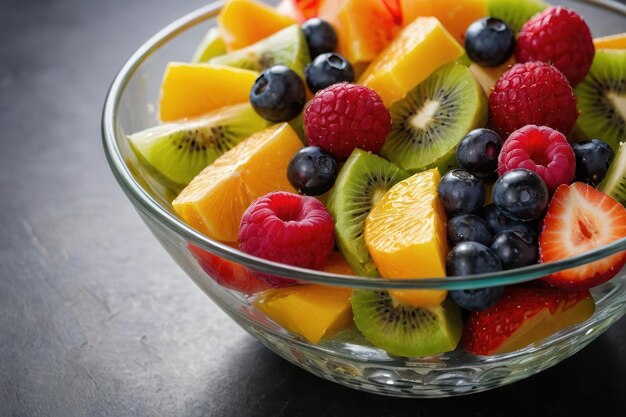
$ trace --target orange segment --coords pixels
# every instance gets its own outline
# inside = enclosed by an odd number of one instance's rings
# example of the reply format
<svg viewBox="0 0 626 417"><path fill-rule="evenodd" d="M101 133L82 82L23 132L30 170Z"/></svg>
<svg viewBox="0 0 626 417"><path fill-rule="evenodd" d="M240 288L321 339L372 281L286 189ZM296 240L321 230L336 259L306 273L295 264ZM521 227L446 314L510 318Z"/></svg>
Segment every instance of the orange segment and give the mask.
<svg viewBox="0 0 626 417"><path fill-rule="evenodd" d="M248 102L250 91L258 75L256 72L247 70L213 64L199 63L192 64L171 62L166 69L162 83L159 110L159 119L164 122L196 117L218 108L229 105Z"/></svg>
<svg viewBox="0 0 626 417"><path fill-rule="evenodd" d="M286 122L269 128L253 135L223 155L197 175L172 203L174 209L186 223L213 239L225 242L235 242L241 218L244 212L255 199L273 191L295 191L288 181L286 176L287 166L292 156L301 148L302 144L297 135Z"/></svg>
<svg viewBox="0 0 626 417"><path fill-rule="evenodd" d="M353 271L346 261L341 252L332 252L326 264L323 269L324 272L345 275L354 275Z"/></svg>
<svg viewBox="0 0 626 417"><path fill-rule="evenodd" d="M626 49L626 33L621 33L623 34L619 34L596 38L593 41L596 49Z"/></svg>
<svg viewBox="0 0 626 417"><path fill-rule="evenodd" d="M301 335L312 343L318 343L324 336L329 336L346 327L352 322L352 313L350 301L351 289L330 287L318 285L299 285L274 290L270 290L262 294L260 298L254 302L255 306L265 313L272 320L289 331Z"/></svg>
<svg viewBox="0 0 626 417"><path fill-rule="evenodd" d="M218 17L218 24L220 31L228 50L236 50L253 44L296 22L293 18L278 12L273 8L260 2L253 0L228 0L222 9Z"/></svg>
<svg viewBox="0 0 626 417"><path fill-rule="evenodd" d="M457 59L463 55L464 50L436 18L432 17L422 17L417 19L403 30L398 36L369 66L358 82L376 91L381 97L387 106L404 97L406 93L428 77L432 73L441 66Z"/></svg>
<svg viewBox="0 0 626 417"><path fill-rule="evenodd" d="M412 176L397 184L388 191L367 217L365 228L365 239L367 247L381 275L386 278L418 278L445 277L445 259L447 254L446 223L444 211L438 196L437 188L441 176L436 168ZM393 297L408 304L421 307L438 305L445 299L447 292L442 290L395 290L390 292Z"/></svg>
<svg viewBox="0 0 626 417"><path fill-rule="evenodd" d="M465 32L470 24L479 19L488 15L487 0L401 0L404 23L409 24L419 17L430 16L436 17L444 26L459 42L463 42Z"/></svg>
<svg viewBox="0 0 626 417"><path fill-rule="evenodd" d="M320 6L318 16L331 24L337 33L338 41L337 51L354 65L372 60L389 44L400 29L389 10L381 0L324 0Z"/></svg>

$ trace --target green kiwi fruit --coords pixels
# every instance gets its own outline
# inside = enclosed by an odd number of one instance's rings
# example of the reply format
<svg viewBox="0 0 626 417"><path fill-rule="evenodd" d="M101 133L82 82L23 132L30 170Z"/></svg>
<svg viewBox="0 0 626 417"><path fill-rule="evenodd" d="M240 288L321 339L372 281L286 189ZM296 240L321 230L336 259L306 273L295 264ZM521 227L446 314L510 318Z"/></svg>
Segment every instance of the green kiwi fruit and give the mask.
<svg viewBox="0 0 626 417"><path fill-rule="evenodd" d="M192 62L200 63L209 61L211 58L226 54L227 52L225 44L221 36L218 28L214 27L209 30L197 48L192 59Z"/></svg>
<svg viewBox="0 0 626 417"><path fill-rule="evenodd" d="M203 169L214 162L218 157L252 134L267 127L269 123L258 115L249 104L245 103L222 108L212 112L200 118L179 122L163 124L128 136L129 144L144 167L164 185L175 191L180 191Z"/></svg>
<svg viewBox="0 0 626 417"><path fill-rule="evenodd" d="M393 185L409 177L409 174L405 172L392 163L376 155L356 149L347 160L339 173L334 186L330 193L327 206L335 223L335 233L338 246L347 262L355 273L362 276L380 276L375 266L366 246L364 236L365 221L372 208Z"/></svg>
<svg viewBox="0 0 626 417"><path fill-rule="evenodd" d="M355 324L369 342L391 354L406 357L413 357L430 356L454 350L460 339L463 326L460 308L449 298L438 307L415 307L399 302L391 297L387 291L373 290L354 290L351 300Z"/></svg>
<svg viewBox="0 0 626 417"><path fill-rule="evenodd" d="M515 33L519 32L523 25L536 14L543 11L550 6L549 4L540 0L488 0L487 7L489 16L499 18L508 24Z"/></svg>
<svg viewBox="0 0 626 417"><path fill-rule="evenodd" d="M382 149L382 155L403 169L412 173L436 167L445 172L456 165L455 151L458 144L469 131L487 125L487 99L481 87L467 66L457 63L451 63L442 67L407 93L405 97L393 104L390 109L392 120L392 129Z"/></svg>
<svg viewBox="0 0 626 417"><path fill-rule="evenodd" d="M307 43L303 32L297 24L288 27L254 44L249 46L212 59L208 62L212 63L231 66L260 72L274 65L285 65L293 70L305 80L304 71L305 67L310 63L310 57Z"/></svg>
<svg viewBox="0 0 626 417"><path fill-rule="evenodd" d="M613 161L603 181L598 185L599 190L610 196L622 204L626 204L626 145L621 143Z"/></svg>
<svg viewBox="0 0 626 417"><path fill-rule="evenodd" d="M606 142L617 152L621 141L626 141L626 50L598 50L588 74L585 78L575 89L580 115L576 124L576 130L588 138L596 138Z"/></svg>

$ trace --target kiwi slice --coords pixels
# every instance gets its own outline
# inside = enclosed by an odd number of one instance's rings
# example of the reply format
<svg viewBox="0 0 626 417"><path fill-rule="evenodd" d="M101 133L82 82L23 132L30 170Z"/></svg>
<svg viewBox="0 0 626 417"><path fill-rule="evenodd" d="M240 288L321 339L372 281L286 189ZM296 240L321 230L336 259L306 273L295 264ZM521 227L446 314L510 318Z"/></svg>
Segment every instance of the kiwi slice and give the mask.
<svg viewBox="0 0 626 417"><path fill-rule="evenodd" d="M295 24L284 29L254 44L249 46L212 59L208 62L212 63L231 66L260 72L274 65L285 65L293 70L305 80L304 71L305 67L310 63L310 57L307 43L303 32L299 26Z"/></svg>
<svg viewBox="0 0 626 417"><path fill-rule="evenodd" d="M258 115L250 105L246 103L222 108L196 119L160 125L128 136L131 147L144 167L164 185L176 192L181 190L204 168L212 163L221 155L252 134L267 127L269 123Z"/></svg>
<svg viewBox="0 0 626 417"><path fill-rule="evenodd" d="M488 0L488 4L487 4L489 16L499 18L508 24L515 33L519 32L523 25L535 15L550 6L548 3L538 0Z"/></svg>
<svg viewBox="0 0 626 417"><path fill-rule="evenodd" d="M382 150L382 155L405 170L412 173L436 167L442 172L446 172L456 164L455 151L458 144L468 132L476 128L485 126L487 121L487 99L481 87L467 66L457 63L451 63L442 67L407 93L405 97L392 105L390 109L392 120L392 130L387 138Z"/></svg>
<svg viewBox="0 0 626 417"><path fill-rule="evenodd" d="M576 126L576 131L581 132L586 137L600 139L610 144L614 151L618 153L620 141L626 141L626 50L598 50L588 74L582 82L575 88L580 114Z"/></svg>
<svg viewBox="0 0 626 417"><path fill-rule="evenodd" d="M612 163L604 179L598 187L599 190L610 196L622 204L626 204L626 146L624 143L620 143L618 150Z"/></svg>
<svg viewBox="0 0 626 417"><path fill-rule="evenodd" d="M334 186L330 193L327 205L335 223L335 232L337 243L348 264L357 275L374 277L380 276L366 247L364 236L365 220L374 206L393 185L409 177L408 174L392 163L371 153L356 149L346 161L337 178Z"/></svg>
<svg viewBox="0 0 626 417"><path fill-rule="evenodd" d="M224 42L217 27L214 27L209 30L197 48L192 59L192 62L199 62L197 63L205 62L214 57L226 54L227 50Z"/></svg>
<svg viewBox="0 0 626 417"><path fill-rule="evenodd" d="M450 351L455 349L460 339L463 325L460 308L448 297L439 307L415 307L399 302L391 297L388 291L370 290L354 290L351 300L355 324L369 342L391 354L407 357L431 356Z"/></svg>

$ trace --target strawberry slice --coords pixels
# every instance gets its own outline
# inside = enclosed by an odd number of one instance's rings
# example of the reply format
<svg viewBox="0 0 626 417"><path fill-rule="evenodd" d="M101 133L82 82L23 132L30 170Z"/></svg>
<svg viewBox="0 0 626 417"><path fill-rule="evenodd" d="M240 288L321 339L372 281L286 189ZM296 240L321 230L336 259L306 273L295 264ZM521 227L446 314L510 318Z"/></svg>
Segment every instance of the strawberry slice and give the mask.
<svg viewBox="0 0 626 417"><path fill-rule="evenodd" d="M270 286L261 280L252 272L243 266L210 253L192 244L188 245L189 250L197 260L199 264L206 273L221 286L243 293L247 295L252 295L261 291L271 288Z"/></svg>
<svg viewBox="0 0 626 417"><path fill-rule="evenodd" d="M320 6L320 0L282 0L277 7L278 11L295 19L300 24L310 18L316 17L318 14L318 10Z"/></svg>
<svg viewBox="0 0 626 417"><path fill-rule="evenodd" d="M595 310L595 303L588 291L571 292L547 288L524 288L514 287L506 288L500 301L492 308L482 311L472 313L465 325L461 342L464 349L470 353L478 355L489 355L506 353L523 348L547 337L566 327L583 321L589 318Z"/></svg>
<svg viewBox="0 0 626 417"><path fill-rule="evenodd" d="M558 261L593 250L622 238L626 237L626 209L612 198L591 186L581 183L575 183L569 186L563 185L559 186L550 203L544 221L539 243L540 259L542 263ZM626 263L626 250L614 255L574 268L558 272L543 278L547 282L553 286L565 289L576 290L588 289L606 282L616 275Z"/></svg>

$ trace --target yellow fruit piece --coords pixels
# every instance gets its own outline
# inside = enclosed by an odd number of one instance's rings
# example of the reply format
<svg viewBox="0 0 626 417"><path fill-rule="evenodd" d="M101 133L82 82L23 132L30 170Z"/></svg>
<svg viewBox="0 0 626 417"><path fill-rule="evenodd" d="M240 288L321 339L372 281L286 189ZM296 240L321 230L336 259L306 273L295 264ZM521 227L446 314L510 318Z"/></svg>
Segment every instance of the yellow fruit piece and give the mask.
<svg viewBox="0 0 626 417"><path fill-rule="evenodd" d="M500 354L512 352L544 339L567 327L584 321L590 318L595 311L595 304L593 299L591 296L577 303L573 306L564 301L553 312L546 308L524 322L515 332L514 337L510 337L506 340L496 349L489 354Z"/></svg>
<svg viewBox="0 0 626 417"><path fill-rule="evenodd" d="M621 34L611 35L594 39L593 41L596 49L626 49L626 32Z"/></svg>
<svg viewBox="0 0 626 417"><path fill-rule="evenodd" d="M194 178L172 203L174 209L186 223L211 238L224 242L236 242L239 225L243 213L255 199L273 191L295 191L288 181L286 174L288 164L292 156L302 147L302 143L295 132L286 122L254 134L221 156Z"/></svg>
<svg viewBox="0 0 626 417"><path fill-rule="evenodd" d="M312 284L295 286L265 291L253 304L275 322L284 328L305 338L312 343L317 343L324 337L330 336L348 326L352 321L352 313L350 299L352 289L321 286Z"/></svg>
<svg viewBox="0 0 626 417"><path fill-rule="evenodd" d="M255 0L228 0L222 9L218 17L218 24L220 32L228 50L230 51L243 48L263 39L286 27L297 23L294 19L278 12L272 7Z"/></svg>
<svg viewBox="0 0 626 417"><path fill-rule="evenodd" d="M463 55L464 50L435 17L422 17L417 19L403 30L393 42L373 61L359 80L359 84L365 85L378 93L387 106L404 97L408 91L424 80L441 66L457 59Z"/></svg>
<svg viewBox="0 0 626 417"><path fill-rule="evenodd" d="M320 5L318 16L332 25L337 33L338 41L337 51L354 65L373 60L393 39L400 30L400 26L381 0L323 0Z"/></svg>
<svg viewBox="0 0 626 417"><path fill-rule="evenodd" d="M507 62L497 67L483 67L475 63L473 63L468 67L478 82L481 86L488 97L496 83L503 74L515 64L515 58L512 56Z"/></svg>
<svg viewBox="0 0 626 417"><path fill-rule="evenodd" d="M465 33L469 25L475 21L488 15L487 0L401 0L401 5L404 24L409 24L419 17L430 16L436 17L444 26L459 42L463 42Z"/></svg>
<svg viewBox="0 0 626 417"><path fill-rule="evenodd" d="M226 47L217 27L212 27L206 34L196 50L192 59L192 62L196 63L205 62L214 57L222 55L227 53Z"/></svg>
<svg viewBox="0 0 626 417"><path fill-rule="evenodd" d="M159 110L159 117L162 122L176 121L181 119L197 117L221 107L234 104L248 102L251 88L258 75L256 72L232 67L202 63L184 63L172 62L167 66L162 83Z"/></svg>
<svg viewBox="0 0 626 417"><path fill-rule="evenodd" d="M412 176L391 188L368 215L365 226L365 241L370 254L382 277L387 278L420 278L445 277L445 259L447 255L446 222L444 210L439 199L437 189L441 175L436 168ZM417 307L437 306L446 298L447 290L394 290L389 293L398 300Z"/></svg>

